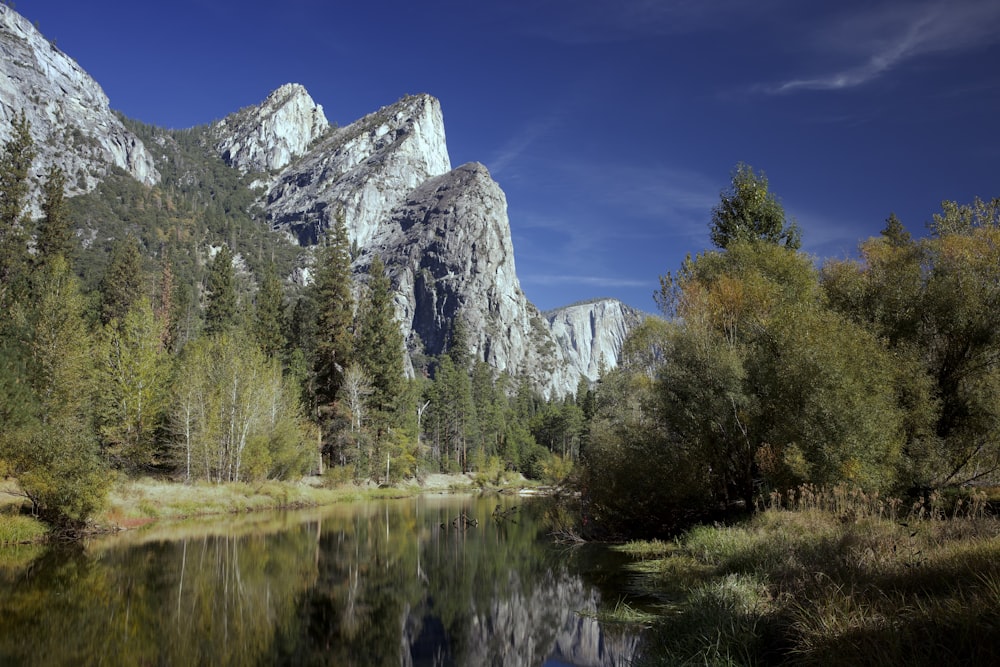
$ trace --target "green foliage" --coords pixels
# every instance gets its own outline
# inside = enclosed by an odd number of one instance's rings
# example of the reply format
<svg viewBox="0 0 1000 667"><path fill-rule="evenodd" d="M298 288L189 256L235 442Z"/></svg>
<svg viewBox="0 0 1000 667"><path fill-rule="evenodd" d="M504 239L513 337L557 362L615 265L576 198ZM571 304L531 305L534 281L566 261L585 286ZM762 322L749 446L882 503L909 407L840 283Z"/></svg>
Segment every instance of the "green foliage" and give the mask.
<svg viewBox="0 0 1000 667"><path fill-rule="evenodd" d="M28 338L21 343L26 374L22 378L29 385L33 397L19 401L16 425L4 427L4 452L0 457L6 460L10 472L32 504L35 513L53 524L72 525L83 523L103 502L108 480L98 454L98 444L91 428L94 369L92 353L93 344L83 318L84 302L77 279L70 274L65 260L57 255L33 276L33 300L23 310Z"/></svg>
<svg viewBox="0 0 1000 667"><path fill-rule="evenodd" d="M342 374L351 361L354 343L352 333L354 313L354 300L351 292L352 278L349 242L343 217L339 216L327 239L327 244L317 253L315 282L306 298L299 301L295 315L297 328L292 337L309 357L314 354L316 385L316 400L320 405L329 406L335 399L342 380ZM315 320L309 318L314 314Z"/></svg>
<svg viewBox="0 0 1000 667"><path fill-rule="evenodd" d="M30 133L30 125L23 110L13 119L11 136L0 153L0 306L5 306L5 296L23 275L28 262L26 206L30 185L28 178L31 165L36 153L33 140Z"/></svg>
<svg viewBox="0 0 1000 667"><path fill-rule="evenodd" d="M254 333L259 346L266 355L273 357L279 354L285 347L286 343L283 324L283 290L273 262L268 262L265 266L261 275L255 301Z"/></svg>
<svg viewBox="0 0 1000 667"><path fill-rule="evenodd" d="M190 343L183 352L173 386L170 413L171 444L178 470L186 480L201 479L214 482L242 481L269 478L290 478L306 473L315 461L315 436L302 415L297 391L283 375L278 360L269 359L240 332L205 337Z"/></svg>
<svg viewBox="0 0 1000 667"><path fill-rule="evenodd" d="M847 479L873 489L894 488L905 431L905 415L898 398L897 362L876 336L826 306L817 272L808 257L777 244L757 240L731 243L724 253L712 252L687 261L678 276L665 278L659 299L677 319L672 325L650 321L639 327L625 347L624 367L597 391L597 412L591 427L586 476L594 511L621 532L670 530L698 515L737 504L750 508L757 488L784 488L805 481L831 483Z"/></svg>
<svg viewBox="0 0 1000 667"><path fill-rule="evenodd" d="M995 479L1000 470L1000 449L996 435L1000 432L1000 362L1000 332L994 320L1000 301L999 203L977 201L968 207L945 201L942 213L934 216L931 238L912 240L891 217L882 236L862 243L860 261L829 262L823 269L823 283L832 306L887 342L899 370L896 383L900 403L906 407L905 477L911 486L956 485L972 481Z"/></svg>
<svg viewBox="0 0 1000 667"><path fill-rule="evenodd" d="M36 246L37 260L43 262L57 254L72 262L75 242L64 191L66 186L65 173L57 166L51 166L48 172L43 187L42 211L43 215Z"/></svg>
<svg viewBox="0 0 1000 667"><path fill-rule="evenodd" d="M354 357L371 378L372 393L370 404L374 412L388 415L395 411L397 398L402 394L403 380L403 357L404 349L402 335L396 317L390 282L381 259L376 256L369 267L367 288L359 308Z"/></svg>
<svg viewBox="0 0 1000 667"><path fill-rule="evenodd" d="M302 415L297 392L283 375L278 361L267 357L243 336L237 333L199 338L185 348L173 383L170 413L171 448L179 472L186 480L201 479L213 482L232 482L275 478L288 479L308 472L315 460L315 436Z"/></svg>
<svg viewBox="0 0 1000 667"><path fill-rule="evenodd" d="M713 210L710 231L712 243L720 249L726 249L734 242L760 240L798 250L801 244L800 233L797 224L787 222L783 208L774 194L769 191L766 175L762 172L758 175L749 165L739 163L733 173L731 188L721 193L720 202Z"/></svg>
<svg viewBox="0 0 1000 667"><path fill-rule="evenodd" d="M162 343L164 323L158 320L148 299L141 297L129 310L121 323L113 319L101 329L98 350L98 417L99 431L104 444L104 454L115 466L134 469L155 464L156 443L155 439L167 401L167 388L168 360Z"/></svg>
<svg viewBox="0 0 1000 667"><path fill-rule="evenodd" d="M129 311L143 294L143 277L141 253L138 240L130 235L125 238L114 242L111 251L111 258L100 284L101 302L101 323L106 325L113 320L122 323Z"/></svg>
<svg viewBox="0 0 1000 667"><path fill-rule="evenodd" d="M233 255L227 244L222 245L212 260L206 280L207 304L205 311L205 328L207 335L229 332L237 324L237 298L235 284L235 274L233 266Z"/></svg>

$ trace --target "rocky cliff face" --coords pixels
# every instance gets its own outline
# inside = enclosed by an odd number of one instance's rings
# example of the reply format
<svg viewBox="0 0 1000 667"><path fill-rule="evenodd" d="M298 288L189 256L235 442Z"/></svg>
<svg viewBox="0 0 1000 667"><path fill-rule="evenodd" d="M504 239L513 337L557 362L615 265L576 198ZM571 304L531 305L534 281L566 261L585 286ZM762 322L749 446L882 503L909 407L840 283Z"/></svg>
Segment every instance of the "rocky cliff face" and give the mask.
<svg viewBox="0 0 1000 667"><path fill-rule="evenodd" d="M301 159L295 161L271 181L266 198L267 214L275 227L287 229L303 244L315 244L338 215L343 215L351 239L360 247L368 247L379 227L388 220L393 209L404 201L409 192L430 178L447 173L451 168L446 144L440 102L429 95L418 95L405 98L349 125L331 132Z"/></svg>
<svg viewBox="0 0 1000 667"><path fill-rule="evenodd" d="M214 124L210 133L216 137L215 149L229 164L244 172L267 172L285 167L295 158L306 153L313 142L327 132L330 126L321 106L315 103L304 87L298 84L286 84L271 93L262 104L241 110Z"/></svg>
<svg viewBox="0 0 1000 667"><path fill-rule="evenodd" d="M599 377L602 364L607 368L612 368L617 364L625 339L630 331L640 324L644 317L640 312L614 299L602 299L591 302L567 306L545 313L545 319L554 338L576 377L582 375L592 382Z"/></svg>
<svg viewBox="0 0 1000 667"><path fill-rule="evenodd" d="M471 354L501 371L530 375L537 384L553 390L566 386L576 387L577 375L567 375L567 366L538 311L527 301L517 279L505 195L482 164L471 163L429 180L412 190L406 199L376 231L356 263L357 272L364 272L375 254L382 256L397 292L397 309L411 350L421 345L427 353L438 354L444 349L454 318L461 317L466 322Z"/></svg>
<svg viewBox="0 0 1000 667"><path fill-rule="evenodd" d="M29 120L38 155L35 164L35 175L41 174L51 165L61 165L67 176L69 194L75 194L92 190L111 165L124 169L139 181L150 186L160 179L152 158L142 143L128 131L110 109L108 99L99 85L73 60L48 41L27 20L5 5L0 5L0 142L9 140L12 119L23 110ZM37 192L32 207L37 212Z"/></svg>

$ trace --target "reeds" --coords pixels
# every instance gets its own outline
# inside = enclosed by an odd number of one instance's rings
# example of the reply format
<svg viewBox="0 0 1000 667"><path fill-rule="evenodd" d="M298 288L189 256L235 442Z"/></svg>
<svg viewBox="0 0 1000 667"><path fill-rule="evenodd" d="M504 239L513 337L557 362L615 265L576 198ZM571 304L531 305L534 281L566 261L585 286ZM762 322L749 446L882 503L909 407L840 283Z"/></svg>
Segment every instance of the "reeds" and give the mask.
<svg viewBox="0 0 1000 667"><path fill-rule="evenodd" d="M759 513L742 525L696 527L676 540L671 551L657 563L662 577L652 584L675 595L680 588L684 594L670 613L664 613L651 634L645 660L649 664L1000 664L1000 521L987 515L986 494L979 492L948 498L935 492L909 502L845 487L822 488L806 486L784 495L773 494L759 505ZM696 571L691 560L709 570L685 581L677 582L678 573ZM640 546L631 546L630 552L645 553ZM660 546L649 546L649 552L664 551ZM683 569L672 562L685 558Z"/></svg>
<svg viewBox="0 0 1000 667"><path fill-rule="evenodd" d="M48 528L41 522L34 517L8 513L0 513L0 546L6 546L33 543L43 539L48 533Z"/></svg>

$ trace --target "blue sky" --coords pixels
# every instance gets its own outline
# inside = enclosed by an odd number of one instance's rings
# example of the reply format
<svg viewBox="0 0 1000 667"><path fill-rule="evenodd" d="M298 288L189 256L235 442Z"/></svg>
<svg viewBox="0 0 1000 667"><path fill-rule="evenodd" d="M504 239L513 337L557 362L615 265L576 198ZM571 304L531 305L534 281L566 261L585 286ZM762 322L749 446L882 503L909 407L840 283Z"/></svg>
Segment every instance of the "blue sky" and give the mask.
<svg viewBox="0 0 1000 667"><path fill-rule="evenodd" d="M344 125L408 93L427 92L441 99L452 164L484 162L507 194L519 278L529 299L543 310L590 297L612 296L651 312L659 275L677 268L686 254L707 250L710 212L740 160L766 172L772 189L803 229L804 250L822 258L851 256L860 240L877 233L894 210L910 230L919 234L942 201L1000 197L1000 3L993 0L844 0L834 3L793 0L637 0L371 1L367 2L180 0L174 2L19 0L15 7L101 83L114 108L144 122L179 128L205 123L260 100L284 82L303 83L331 120Z"/></svg>

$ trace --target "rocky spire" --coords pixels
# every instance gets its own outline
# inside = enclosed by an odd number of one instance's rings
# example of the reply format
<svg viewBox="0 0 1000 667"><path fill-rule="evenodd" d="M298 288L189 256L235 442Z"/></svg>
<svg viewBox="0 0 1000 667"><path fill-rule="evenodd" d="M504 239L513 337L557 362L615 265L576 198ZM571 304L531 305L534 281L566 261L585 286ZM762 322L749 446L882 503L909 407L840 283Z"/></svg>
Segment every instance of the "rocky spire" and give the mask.
<svg viewBox="0 0 1000 667"><path fill-rule="evenodd" d="M343 215L352 242L361 247L367 246L381 224L388 220L391 211L403 201L409 192L429 178L449 172L450 166L440 102L429 94L406 97L349 125L332 131L305 156L292 164L275 178L267 195L267 211L274 227L288 229L302 244L312 244L318 241L338 215Z"/></svg>
<svg viewBox="0 0 1000 667"><path fill-rule="evenodd" d="M213 124L211 131L216 138L216 150L229 164L244 172L265 172L285 167L295 158L306 153L312 144L331 127L321 106L316 104L301 84L284 84L273 92L260 105L248 107Z"/></svg>

